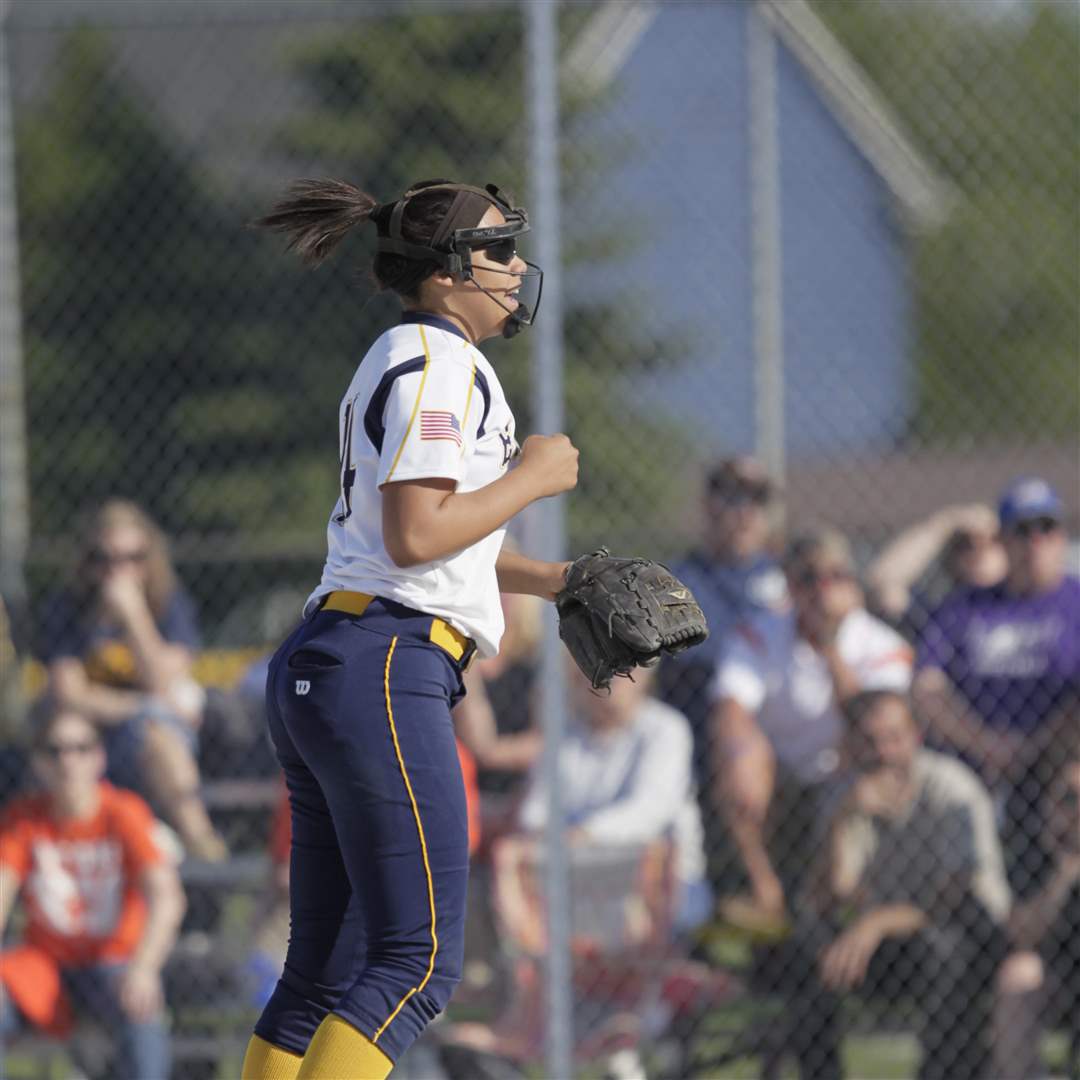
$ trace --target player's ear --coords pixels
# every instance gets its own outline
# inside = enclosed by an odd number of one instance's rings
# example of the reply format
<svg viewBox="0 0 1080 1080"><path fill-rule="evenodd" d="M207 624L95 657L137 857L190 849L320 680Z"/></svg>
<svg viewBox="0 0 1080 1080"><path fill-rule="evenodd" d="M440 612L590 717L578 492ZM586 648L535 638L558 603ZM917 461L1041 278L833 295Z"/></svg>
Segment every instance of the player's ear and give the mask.
<svg viewBox="0 0 1080 1080"><path fill-rule="evenodd" d="M453 288L458 279L455 275L443 270L435 270L426 281L434 284L441 289L448 289Z"/></svg>

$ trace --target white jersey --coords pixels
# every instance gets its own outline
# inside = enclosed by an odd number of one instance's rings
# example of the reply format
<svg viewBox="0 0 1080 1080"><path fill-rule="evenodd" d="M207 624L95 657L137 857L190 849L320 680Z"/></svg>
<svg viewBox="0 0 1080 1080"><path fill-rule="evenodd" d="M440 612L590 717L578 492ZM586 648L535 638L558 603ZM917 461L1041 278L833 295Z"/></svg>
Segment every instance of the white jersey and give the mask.
<svg viewBox="0 0 1080 1080"><path fill-rule="evenodd" d="M713 685L713 700L731 698L755 715L758 724L772 745L778 761L806 784L823 779L836 768L844 723L836 703L832 679L824 658L797 633L795 613L762 612L738 627L728 642ZM910 683L913 663L912 650L898 633L863 609L850 611L839 625L836 641L840 657L854 672L861 689L888 689L906 692Z"/></svg>
<svg viewBox="0 0 1080 1080"><path fill-rule="evenodd" d="M438 477L456 481L456 492L469 492L488 485L504 474L517 451L514 420L493 367L452 323L433 315L409 312L400 324L381 335L365 355L340 405L341 492L328 526L328 555L321 581L304 608L309 612L322 595L338 589L373 594L440 617L476 641L481 656L496 655L503 630L503 618L495 567L506 529L500 529L471 546L448 557L406 568L397 567L386 552L382 532L381 484Z"/></svg>

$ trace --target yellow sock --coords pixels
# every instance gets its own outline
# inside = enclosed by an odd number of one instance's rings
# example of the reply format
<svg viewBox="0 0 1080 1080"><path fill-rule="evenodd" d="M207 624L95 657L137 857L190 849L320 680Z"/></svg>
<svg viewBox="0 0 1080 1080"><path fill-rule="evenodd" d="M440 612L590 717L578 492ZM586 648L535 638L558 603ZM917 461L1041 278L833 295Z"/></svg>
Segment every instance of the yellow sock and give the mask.
<svg viewBox="0 0 1080 1080"><path fill-rule="evenodd" d="M394 1064L362 1033L340 1017L331 1013L323 1020L312 1039L296 1077L300 1080L385 1080Z"/></svg>
<svg viewBox="0 0 1080 1080"><path fill-rule="evenodd" d="M252 1035L245 1054L241 1074L242 1080L295 1080L303 1060L302 1056L277 1047L256 1035Z"/></svg>

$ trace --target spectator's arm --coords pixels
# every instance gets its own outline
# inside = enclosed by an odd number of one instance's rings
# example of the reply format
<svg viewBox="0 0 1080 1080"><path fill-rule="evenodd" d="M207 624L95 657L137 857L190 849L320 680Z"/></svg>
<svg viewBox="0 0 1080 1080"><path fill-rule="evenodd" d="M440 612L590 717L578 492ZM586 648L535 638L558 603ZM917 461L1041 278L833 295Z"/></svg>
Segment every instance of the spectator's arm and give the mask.
<svg viewBox="0 0 1080 1080"><path fill-rule="evenodd" d="M147 1020L161 1012L164 1001L161 979L161 971L174 943L185 908L184 896L175 867L168 863L154 863L143 868L138 881L147 902L147 920L143 935L122 974L119 989L121 1005L128 1016L137 1021Z"/></svg>
<svg viewBox="0 0 1080 1080"><path fill-rule="evenodd" d="M1074 855L1064 857L1055 867L1048 881L1042 889L1025 901L1015 904L1008 925L1013 944L1019 949L1035 950L1057 920L1072 890L1080 881L1080 855Z"/></svg>
<svg viewBox="0 0 1080 1080"><path fill-rule="evenodd" d="M865 978L870 961L881 943L891 937L909 937L927 925L929 920L923 911L910 904L896 904L877 907L865 913L831 943L822 953L820 963L822 980L827 987L836 990L844 990L860 985Z"/></svg>
<svg viewBox="0 0 1080 1080"><path fill-rule="evenodd" d="M834 697L838 706L842 708L847 701L858 693L863 687L857 672L842 657L835 640L821 650L827 666L832 684Z"/></svg>
<svg viewBox="0 0 1080 1080"><path fill-rule="evenodd" d="M985 505L947 507L905 530L888 545L871 564L866 575L871 607L894 621L902 616L910 605L912 586L940 554L953 532L969 521L977 521L981 526L994 515ZM997 528L995 521L990 530Z"/></svg>
<svg viewBox="0 0 1080 1080"><path fill-rule="evenodd" d="M662 836L665 829L672 824L691 789L691 763L692 749L689 731L672 726L671 730L657 733L645 749L629 790L617 801L579 820L576 824L590 842L603 844L647 843Z"/></svg>
<svg viewBox="0 0 1080 1080"><path fill-rule="evenodd" d="M169 862L160 862L144 868L140 876L140 886L147 903L147 918L144 933L130 961L130 965L156 972L160 971L175 943L177 933L186 908L186 901L176 868Z"/></svg>
<svg viewBox="0 0 1080 1080"><path fill-rule="evenodd" d="M496 569L500 592L534 595L546 600L553 600L555 595L565 584L565 574L570 562L548 562L533 559L504 547L497 556Z"/></svg>
<svg viewBox="0 0 1080 1080"><path fill-rule="evenodd" d="M462 742L473 755L479 768L525 772L538 760L542 748L542 734L534 728L518 733L500 735L497 730L496 717L487 694L483 675L475 667L465 675L466 697L454 708L453 717L456 731ZM520 708L526 708L525 703L521 703Z"/></svg>
<svg viewBox="0 0 1080 1080"><path fill-rule="evenodd" d="M190 675L193 659L190 649L183 644L166 641L159 631L149 608L145 605L134 606L125 616L127 639L135 658L140 686L150 693L165 694L177 679Z"/></svg>
<svg viewBox="0 0 1080 1080"><path fill-rule="evenodd" d="M775 758L772 748L750 710L733 698L724 697L715 704L712 715L715 755L713 766L714 781L713 798L727 822L754 889L755 896L767 906L777 907L782 904L782 891L765 845L765 824L775 785Z"/></svg>
<svg viewBox="0 0 1080 1080"><path fill-rule="evenodd" d="M14 909L15 901L21 885L20 875L12 867L0 862L0 939L7 929L8 922Z"/></svg>
<svg viewBox="0 0 1080 1080"><path fill-rule="evenodd" d="M48 670L48 692L60 706L75 709L88 716L96 723L109 726L121 723L138 713L146 704L146 695L138 691L116 688L97 683L89 679L82 661L73 657L62 657L50 662Z"/></svg>
<svg viewBox="0 0 1080 1080"><path fill-rule="evenodd" d="M967 755L989 774L1002 773L1018 768L1025 759L1022 754L1022 737L1012 732L989 729L953 686L945 672L937 667L924 667L916 673L912 688L912 697L916 710L933 738L958 753Z"/></svg>

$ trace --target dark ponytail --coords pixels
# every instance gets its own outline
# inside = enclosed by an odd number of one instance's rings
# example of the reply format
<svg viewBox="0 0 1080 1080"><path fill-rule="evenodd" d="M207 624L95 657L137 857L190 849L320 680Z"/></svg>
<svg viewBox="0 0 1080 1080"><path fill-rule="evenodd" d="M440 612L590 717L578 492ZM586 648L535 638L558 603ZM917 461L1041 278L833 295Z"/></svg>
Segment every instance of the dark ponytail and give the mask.
<svg viewBox="0 0 1080 1080"><path fill-rule="evenodd" d="M352 185L342 181L327 179L295 181L289 188L287 196L275 205L268 214L254 221L254 226L285 234L288 238L287 249L296 251L305 264L314 267L323 262L333 251L352 227L366 222L377 205L374 198Z"/></svg>
<svg viewBox="0 0 1080 1080"><path fill-rule="evenodd" d="M288 238L287 249L296 251L307 265L317 266L329 256L352 227L373 220L380 235L387 236L393 204L379 205L372 196L343 181L326 179L295 181L288 190L287 197L275 205L269 213L253 222L254 226L285 234ZM454 193L439 187L428 193L421 189L451 182L438 179L422 181L412 186L401 220L401 236L409 243L429 245L452 206ZM378 289L389 289L410 300L417 300L420 284L440 267L439 262L380 252L374 258L372 272Z"/></svg>

